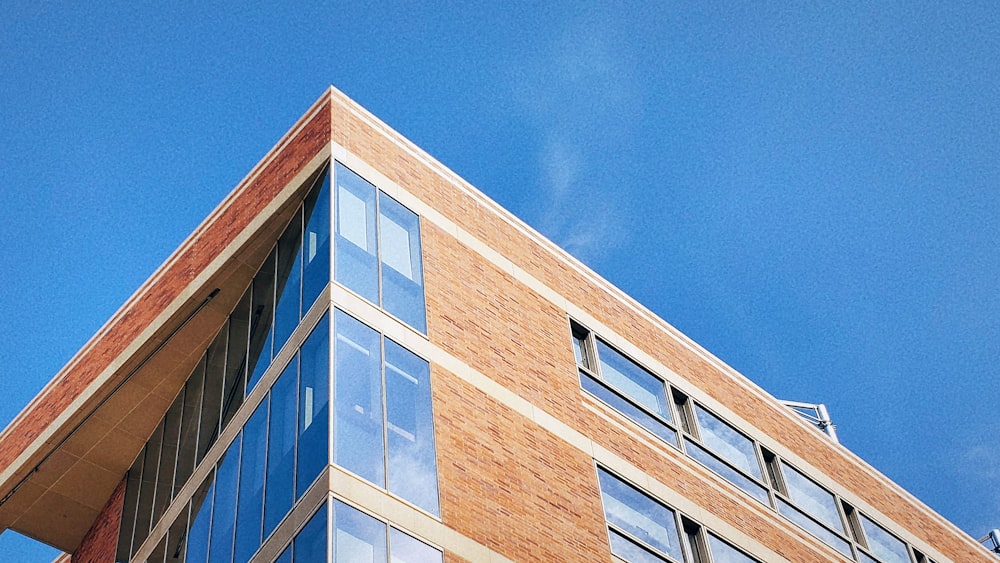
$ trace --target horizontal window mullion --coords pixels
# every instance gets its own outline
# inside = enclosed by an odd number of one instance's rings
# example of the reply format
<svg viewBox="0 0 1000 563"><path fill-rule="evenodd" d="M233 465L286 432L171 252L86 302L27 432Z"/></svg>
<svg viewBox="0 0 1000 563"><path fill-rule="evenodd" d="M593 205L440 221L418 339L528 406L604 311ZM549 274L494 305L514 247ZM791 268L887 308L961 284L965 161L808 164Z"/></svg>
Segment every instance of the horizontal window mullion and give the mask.
<svg viewBox="0 0 1000 563"><path fill-rule="evenodd" d="M672 557L642 540L618 526L610 522L606 522L610 531L620 536L651 555L666 562L670 562L675 561Z"/></svg>
<svg viewBox="0 0 1000 563"><path fill-rule="evenodd" d="M640 426L667 442L677 446L677 430L672 424L662 417L651 412L601 380L581 370L581 383L583 390ZM622 402L624 406L635 410L638 417L626 412L587 386L587 381L592 382L600 389L608 393L615 399ZM648 421L637 419L644 416Z"/></svg>
<svg viewBox="0 0 1000 563"><path fill-rule="evenodd" d="M763 503L770 506L769 488L758 480L691 438L686 436L684 441L685 443L685 450L689 457L700 463L712 471ZM695 455L692 454L688 447L696 448L711 457L712 459L721 463L727 468L733 471L739 476L749 481L749 485L755 485L757 489L751 490L730 478L714 468L706 464Z"/></svg>

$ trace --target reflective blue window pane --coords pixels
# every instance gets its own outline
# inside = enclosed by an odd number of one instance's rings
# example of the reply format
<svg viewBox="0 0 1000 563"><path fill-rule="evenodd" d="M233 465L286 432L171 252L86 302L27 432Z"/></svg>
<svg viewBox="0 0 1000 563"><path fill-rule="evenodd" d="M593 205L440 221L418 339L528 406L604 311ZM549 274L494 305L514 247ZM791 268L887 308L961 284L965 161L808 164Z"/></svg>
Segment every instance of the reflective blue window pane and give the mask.
<svg viewBox="0 0 1000 563"><path fill-rule="evenodd" d="M764 504L769 504L769 495L765 487L725 463L709 451L690 440L685 440L686 451L689 455L748 493Z"/></svg>
<svg viewBox="0 0 1000 563"><path fill-rule="evenodd" d="M708 532L708 540L709 548L712 554L712 559L714 563L756 563L756 560L748 556L730 545L713 534Z"/></svg>
<svg viewBox="0 0 1000 563"><path fill-rule="evenodd" d="M864 515L860 515L860 520L870 551L885 563L906 563L910 560L906 544Z"/></svg>
<svg viewBox="0 0 1000 563"><path fill-rule="evenodd" d="M261 544L266 439L269 398L265 399L257 408L244 427L237 511L235 550L234 561L238 563L246 563Z"/></svg>
<svg viewBox="0 0 1000 563"><path fill-rule="evenodd" d="M230 445L219 464L216 477L214 505L212 520L209 563L228 563L232 557L237 488L240 459L240 441L238 438Z"/></svg>
<svg viewBox="0 0 1000 563"><path fill-rule="evenodd" d="M849 557L853 556L850 543L845 539L811 518L791 504L778 497L777 502L778 512L785 516L807 531L811 533L832 547Z"/></svg>
<svg viewBox="0 0 1000 563"><path fill-rule="evenodd" d="M669 560L625 535L613 529L609 529L610 546L613 553L620 558L631 563L662 563Z"/></svg>
<svg viewBox="0 0 1000 563"><path fill-rule="evenodd" d="M275 563L292 563L292 547L290 544L275 561Z"/></svg>
<svg viewBox="0 0 1000 563"><path fill-rule="evenodd" d="M268 536L290 509L293 501L294 467L295 456L294 449L296 425L297 356L289 364L271 389L270 416L268 430L268 441L264 512L264 537Z"/></svg>
<svg viewBox="0 0 1000 563"><path fill-rule="evenodd" d="M789 498L796 507L838 532L843 532L844 528L836 504L835 496L792 467L782 462L781 467Z"/></svg>
<svg viewBox="0 0 1000 563"><path fill-rule="evenodd" d="M430 374L428 363L387 338L385 344L385 373L388 469L388 489L418 506L434 514L438 514L438 495L433 420L431 409Z"/></svg>
<svg viewBox="0 0 1000 563"><path fill-rule="evenodd" d="M274 300L274 277L276 252L272 251L253 280L252 291L251 324L250 330L249 345L247 395L253 389L271 363L272 355Z"/></svg>
<svg viewBox="0 0 1000 563"><path fill-rule="evenodd" d="M301 496L328 463L329 395L330 372L329 367L330 338L329 315L321 320L303 345L301 351L299 386L298 432L299 436L296 486L297 498Z"/></svg>
<svg viewBox="0 0 1000 563"><path fill-rule="evenodd" d="M443 559L442 552L394 528L390 528L390 545L389 550L392 563L442 563Z"/></svg>
<svg viewBox="0 0 1000 563"><path fill-rule="evenodd" d="M606 384L594 378L581 369L580 374L582 387L638 424L662 439L677 446L677 433L662 420L637 406L612 389Z"/></svg>
<svg viewBox="0 0 1000 563"><path fill-rule="evenodd" d="M276 294L278 298L275 310L274 353L278 353L298 324L300 317L301 300L302 232L302 218L300 209L279 239L277 247L277 275Z"/></svg>
<svg viewBox="0 0 1000 563"><path fill-rule="evenodd" d="M336 204L335 223L336 228L335 269L336 280L359 294L373 303L378 304L378 273L376 237L376 188L338 162L335 166L336 194Z"/></svg>
<svg viewBox="0 0 1000 563"><path fill-rule="evenodd" d="M650 373L598 339L597 344L601 375L602 379L610 385L643 407L669 421L671 417L665 394L665 386L664 382Z"/></svg>
<svg viewBox="0 0 1000 563"><path fill-rule="evenodd" d="M320 185L315 187L304 203L306 222L303 244L303 282L302 287L303 297L302 304L303 316L330 280L330 262L331 256L330 237L331 223L330 208L329 169L322 174Z"/></svg>
<svg viewBox="0 0 1000 563"><path fill-rule="evenodd" d="M381 366L380 337L378 333L342 312L337 311L335 318L336 341L335 354L335 422L334 457L337 464L381 487L385 486Z"/></svg>
<svg viewBox="0 0 1000 563"><path fill-rule="evenodd" d="M606 520L609 525L639 540L654 550L679 560L681 559L680 541L673 511L603 469L599 469L599 479Z"/></svg>
<svg viewBox="0 0 1000 563"><path fill-rule="evenodd" d="M327 512L329 503L325 503L310 520L294 539L293 548L293 561L297 563L324 563L327 559Z"/></svg>
<svg viewBox="0 0 1000 563"><path fill-rule="evenodd" d="M422 332L426 331L423 282L418 216L387 195L379 193L379 243L381 256L382 302L384 309L418 330Z"/></svg>
<svg viewBox="0 0 1000 563"><path fill-rule="evenodd" d="M695 404L694 408L702 444L713 452L742 470L759 479L763 479L753 442L748 438L717 417L705 410L699 405Z"/></svg>
<svg viewBox="0 0 1000 563"><path fill-rule="evenodd" d="M191 503L191 523L187 539L187 556L186 563L205 563L207 559L209 543L209 538L214 490L214 476L210 476L201 486L192 498Z"/></svg>
<svg viewBox="0 0 1000 563"><path fill-rule="evenodd" d="M335 528L334 543L334 563L386 563L386 525L379 521L343 503L335 502L334 523Z"/></svg>

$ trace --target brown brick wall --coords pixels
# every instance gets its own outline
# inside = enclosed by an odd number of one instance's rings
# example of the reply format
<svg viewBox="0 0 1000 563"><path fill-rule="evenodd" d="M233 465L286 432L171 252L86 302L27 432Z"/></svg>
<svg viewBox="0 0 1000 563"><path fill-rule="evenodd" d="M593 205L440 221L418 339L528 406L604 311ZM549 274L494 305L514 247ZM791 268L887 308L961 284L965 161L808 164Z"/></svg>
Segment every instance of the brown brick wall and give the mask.
<svg viewBox="0 0 1000 563"><path fill-rule="evenodd" d="M123 479L109 499L106 504L79 546L72 556L71 563L113 563L115 559L121 520L126 480Z"/></svg>
<svg viewBox="0 0 1000 563"><path fill-rule="evenodd" d="M463 194L437 171L397 147L384 133L371 128L334 93L332 139L431 206L631 342L753 424L774 441L791 450L908 530L956 561L986 560L984 554L958 538L952 529L923 513L906 497L810 430L779 415L780 406L751 394L728 374L696 355L665 330L555 256L546 248L504 221L486 205ZM565 314L424 221L429 336L433 341L480 371L591 437L595 431L580 422L578 385L570 351ZM741 529L753 518L706 495L695 496L704 507ZM761 541L782 553L789 552L782 538L761 532ZM628 455L638 466L651 468L653 459L646 455L640 459ZM667 480L660 469L649 471ZM451 486L442 474L442 487ZM757 519L761 528L769 525Z"/></svg>

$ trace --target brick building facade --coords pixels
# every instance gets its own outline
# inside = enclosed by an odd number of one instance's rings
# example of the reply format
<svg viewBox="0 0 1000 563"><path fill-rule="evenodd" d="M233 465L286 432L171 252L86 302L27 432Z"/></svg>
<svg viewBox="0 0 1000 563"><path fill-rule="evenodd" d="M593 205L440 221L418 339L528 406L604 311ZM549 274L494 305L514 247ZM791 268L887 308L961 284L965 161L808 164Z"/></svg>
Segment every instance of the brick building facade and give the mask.
<svg viewBox="0 0 1000 563"><path fill-rule="evenodd" d="M856 561L963 562L995 560L982 546L806 421L530 228L333 88L322 97L228 197L0 435L0 524L72 553L72 561L402 561Z"/></svg>

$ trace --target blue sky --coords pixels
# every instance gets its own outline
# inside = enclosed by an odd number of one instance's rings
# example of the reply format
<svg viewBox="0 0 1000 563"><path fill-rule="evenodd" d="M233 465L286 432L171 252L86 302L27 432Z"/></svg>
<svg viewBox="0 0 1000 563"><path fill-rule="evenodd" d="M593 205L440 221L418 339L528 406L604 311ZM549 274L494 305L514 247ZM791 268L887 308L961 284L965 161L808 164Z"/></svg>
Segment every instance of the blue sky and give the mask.
<svg viewBox="0 0 1000 563"><path fill-rule="evenodd" d="M85 7L14 1L0 7L0 273L6 289L0 295L0 425L8 422L138 287L331 83L756 383L781 398L827 403L846 446L977 538L1000 523L1000 422L996 403L1000 357L1000 33L1000 12L993 3L878 2L773 7L726 3L529 4L349 5L304 1L293 11L274 5L176 3L169 11L111 1ZM7 533L0 537L0 559L51 561Z"/></svg>

